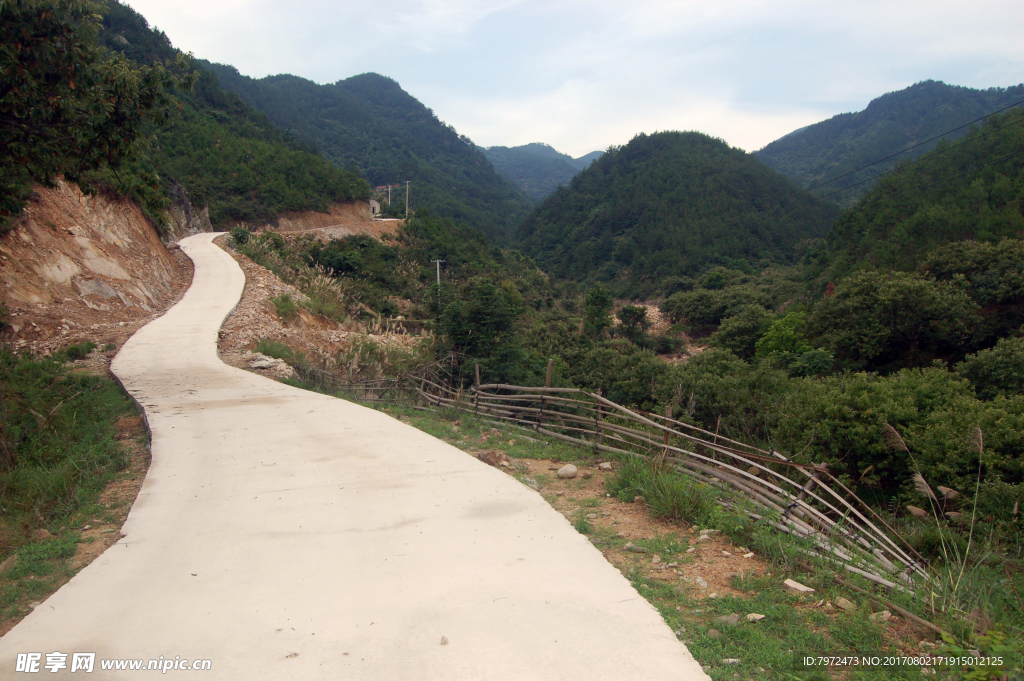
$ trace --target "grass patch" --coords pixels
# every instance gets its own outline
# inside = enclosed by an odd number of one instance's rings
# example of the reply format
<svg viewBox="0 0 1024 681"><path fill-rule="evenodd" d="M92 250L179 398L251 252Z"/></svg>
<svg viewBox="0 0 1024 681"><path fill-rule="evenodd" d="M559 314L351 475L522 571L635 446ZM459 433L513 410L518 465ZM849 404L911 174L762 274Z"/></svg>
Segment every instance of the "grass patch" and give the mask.
<svg viewBox="0 0 1024 681"><path fill-rule="evenodd" d="M653 516L676 521L686 520L703 526L718 527L724 518L724 513L716 501L720 495L718 490L686 476L677 474L665 469L656 469L649 461L631 458L622 462L617 475L609 486L609 492L623 501L633 501L636 496L642 496Z"/></svg>
<svg viewBox="0 0 1024 681"><path fill-rule="evenodd" d="M285 293L270 299L273 304L278 315L281 320L287 322L295 318L298 314L299 306L289 293Z"/></svg>
<svg viewBox="0 0 1024 681"><path fill-rule="evenodd" d="M84 359L97 347L97 344L91 341L85 341L80 343L74 344L67 347L62 351L63 356L69 361L76 361Z"/></svg>
<svg viewBox="0 0 1024 681"><path fill-rule="evenodd" d="M257 344L256 351L267 356L281 359L291 364L302 362L306 360L305 354L300 351L295 350L286 344L280 341L272 339L261 339Z"/></svg>
<svg viewBox="0 0 1024 681"><path fill-rule="evenodd" d="M34 359L14 354L7 348L0 348L0 497L0 556L5 556L22 543L32 530L57 522L98 493L114 475L128 464L126 452L116 440L115 422L122 416L135 414L135 407L119 387L110 379L69 371L58 358Z"/></svg>

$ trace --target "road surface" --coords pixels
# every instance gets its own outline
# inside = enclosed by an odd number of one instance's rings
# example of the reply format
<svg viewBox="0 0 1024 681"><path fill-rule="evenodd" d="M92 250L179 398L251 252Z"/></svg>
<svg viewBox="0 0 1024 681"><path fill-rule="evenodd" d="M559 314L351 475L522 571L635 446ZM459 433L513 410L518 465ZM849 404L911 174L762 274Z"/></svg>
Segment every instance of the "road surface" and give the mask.
<svg viewBox="0 0 1024 681"><path fill-rule="evenodd" d="M117 542L0 640L0 678L31 678L15 671L18 653L42 653L40 672L47 678L153 678L154 672L104 671L102 660L182 661L209 660L209 671L168 670L164 676L212 679L536 680L579 679L707 679L705 674L657 613L604 557L535 491L453 447L381 413L345 401L296 389L223 364L217 357L217 331L241 296L245 277L230 256L212 243L215 234L200 234L180 243L195 265L193 285L177 305L134 335L115 358L111 369L144 408L152 436L152 465ZM94 671L88 676L70 670L74 653L95 653ZM67 668L49 673L46 654L65 653Z"/></svg>

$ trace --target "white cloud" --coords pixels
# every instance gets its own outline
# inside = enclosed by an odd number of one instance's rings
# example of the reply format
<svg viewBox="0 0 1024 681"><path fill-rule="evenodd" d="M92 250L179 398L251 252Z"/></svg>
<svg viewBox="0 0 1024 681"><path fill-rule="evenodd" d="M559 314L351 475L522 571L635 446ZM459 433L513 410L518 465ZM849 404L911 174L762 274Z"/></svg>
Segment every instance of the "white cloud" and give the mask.
<svg viewBox="0 0 1024 681"><path fill-rule="evenodd" d="M628 141L635 133L669 129L699 129L745 149L756 149L791 130L841 112L862 109L871 98L931 78L973 87L1007 86L1024 81L1024 16L1015 0L979 0L968 7L950 0L851 0L839 3L810 0L737 0L715 3L691 0L547 0L399 0L387 3L304 0L287 4L265 0L130 0L132 6L169 34L176 45L206 59L230 63L251 76L288 72L326 83L370 70L388 75L459 130L486 145L544 141L574 156Z"/></svg>

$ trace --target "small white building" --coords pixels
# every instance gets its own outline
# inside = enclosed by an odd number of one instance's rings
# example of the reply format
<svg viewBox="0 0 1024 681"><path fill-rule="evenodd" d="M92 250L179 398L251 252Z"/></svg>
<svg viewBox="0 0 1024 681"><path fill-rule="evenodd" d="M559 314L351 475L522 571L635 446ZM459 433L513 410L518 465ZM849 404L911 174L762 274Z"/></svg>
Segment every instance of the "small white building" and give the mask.
<svg viewBox="0 0 1024 681"><path fill-rule="evenodd" d="M379 201L373 199L369 199L370 208L372 216L376 217L379 216L381 208Z"/></svg>

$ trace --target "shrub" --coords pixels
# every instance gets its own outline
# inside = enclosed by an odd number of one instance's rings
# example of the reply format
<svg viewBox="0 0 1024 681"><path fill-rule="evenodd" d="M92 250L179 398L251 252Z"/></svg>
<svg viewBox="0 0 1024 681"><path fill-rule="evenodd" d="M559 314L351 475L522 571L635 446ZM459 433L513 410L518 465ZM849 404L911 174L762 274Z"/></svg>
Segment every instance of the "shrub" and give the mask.
<svg viewBox="0 0 1024 681"><path fill-rule="evenodd" d="M643 496L652 516L677 521L686 521L693 524L716 526L719 522L723 513L716 502L720 494L715 488L694 480L688 476L661 469L656 469L650 460L630 459L624 463L608 486L609 492L623 501L633 501L636 496Z"/></svg>
<svg viewBox="0 0 1024 681"><path fill-rule="evenodd" d="M774 315L763 307L755 305L749 305L741 308L738 313L722 321L717 331L711 336L709 341L712 346L725 349L730 351L740 358L747 359L754 357L756 350L756 344L771 326Z"/></svg>
<svg viewBox="0 0 1024 681"><path fill-rule="evenodd" d="M236 246L241 246L249 243L251 236L251 232L243 227L238 226L231 231L231 239Z"/></svg>
<svg viewBox="0 0 1024 681"><path fill-rule="evenodd" d="M980 399L990 400L999 395L1015 395L1024 394L1024 336L1013 338L1004 338L998 341L994 348L969 355L954 369L957 375L970 381L974 386Z"/></svg>
<svg viewBox="0 0 1024 681"><path fill-rule="evenodd" d="M849 277L836 286L834 294L817 303L808 319L808 335L819 338L849 368L891 371L910 366L927 366L934 358L962 352L966 348L977 320L976 305L955 282L941 283L908 273L863 272Z"/></svg>
<svg viewBox="0 0 1024 681"><path fill-rule="evenodd" d="M69 346L64 349L63 354L68 361L76 361L85 359L98 345L90 340Z"/></svg>
<svg viewBox="0 0 1024 681"><path fill-rule="evenodd" d="M277 313L281 320L287 322L295 318L298 313L298 306L290 294L285 293L270 299L274 305Z"/></svg>

